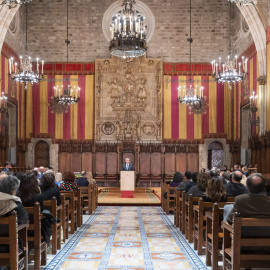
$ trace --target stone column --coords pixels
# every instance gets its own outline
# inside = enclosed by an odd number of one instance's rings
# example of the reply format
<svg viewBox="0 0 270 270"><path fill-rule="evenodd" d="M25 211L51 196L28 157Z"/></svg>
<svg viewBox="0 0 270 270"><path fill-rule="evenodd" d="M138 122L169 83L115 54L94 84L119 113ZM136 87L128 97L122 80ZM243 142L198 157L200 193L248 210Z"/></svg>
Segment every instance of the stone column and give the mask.
<svg viewBox="0 0 270 270"><path fill-rule="evenodd" d="M58 158L59 150L59 145L57 144L51 144L50 149L50 166L53 167L54 171L57 172L58 172L59 168Z"/></svg>
<svg viewBox="0 0 270 270"><path fill-rule="evenodd" d="M267 95L266 90L267 92L266 80L266 76L262 76L257 79L257 80L259 83L259 102L260 124L259 122L260 135L264 133L267 128L266 125L267 116L266 118L267 110Z"/></svg>

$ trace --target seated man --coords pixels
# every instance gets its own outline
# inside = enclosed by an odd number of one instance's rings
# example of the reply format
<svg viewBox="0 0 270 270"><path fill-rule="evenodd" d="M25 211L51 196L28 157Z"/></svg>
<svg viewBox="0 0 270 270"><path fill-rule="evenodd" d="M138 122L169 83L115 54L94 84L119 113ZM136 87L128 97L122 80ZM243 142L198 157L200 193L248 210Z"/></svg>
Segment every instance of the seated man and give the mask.
<svg viewBox="0 0 270 270"><path fill-rule="evenodd" d="M4 172L8 172L11 170L9 170L12 166L11 167L11 162L5 162L4 165L5 166L2 171Z"/></svg>
<svg viewBox="0 0 270 270"><path fill-rule="evenodd" d="M236 197L236 196L244 194L249 193L248 189L244 185L240 183L242 179L242 174L240 171L236 171L232 174L232 178L231 182L226 182L228 183L224 185L225 190L226 188L227 197Z"/></svg>
<svg viewBox="0 0 270 270"><path fill-rule="evenodd" d="M183 182L181 182L177 188L177 190L185 190L185 189L187 185L188 184L192 183L192 172L190 171L186 171L185 174L185 178Z"/></svg>
<svg viewBox="0 0 270 270"><path fill-rule="evenodd" d="M75 180L75 181L79 187L88 186L89 184L88 180L87 179L86 173L87 172L83 171L79 174L82 176Z"/></svg>

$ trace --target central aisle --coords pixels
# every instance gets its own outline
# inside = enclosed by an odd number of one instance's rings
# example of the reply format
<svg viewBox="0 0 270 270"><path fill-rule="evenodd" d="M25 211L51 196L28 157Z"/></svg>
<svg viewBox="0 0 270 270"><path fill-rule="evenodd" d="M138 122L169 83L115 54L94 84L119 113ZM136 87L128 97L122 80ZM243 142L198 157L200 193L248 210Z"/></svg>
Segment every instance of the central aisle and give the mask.
<svg viewBox="0 0 270 270"><path fill-rule="evenodd" d="M127 269L138 270L145 269L149 270L158 269L168 269L172 270L189 269L207 269L200 259L184 239L178 229L174 226L160 207L111 207L98 207L94 214L90 216L86 223L73 235L65 246L48 265L45 269L105 269L111 270L122 269Z"/></svg>

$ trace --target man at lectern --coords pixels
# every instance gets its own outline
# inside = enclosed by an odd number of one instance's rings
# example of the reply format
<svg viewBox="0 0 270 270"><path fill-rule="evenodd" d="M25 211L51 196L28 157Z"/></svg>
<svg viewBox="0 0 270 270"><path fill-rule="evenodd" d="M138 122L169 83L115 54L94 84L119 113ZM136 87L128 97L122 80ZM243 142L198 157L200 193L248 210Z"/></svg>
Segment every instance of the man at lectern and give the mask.
<svg viewBox="0 0 270 270"><path fill-rule="evenodd" d="M132 163L130 163L130 159L129 158L125 158L125 161L122 166L122 171L134 171L134 167Z"/></svg>

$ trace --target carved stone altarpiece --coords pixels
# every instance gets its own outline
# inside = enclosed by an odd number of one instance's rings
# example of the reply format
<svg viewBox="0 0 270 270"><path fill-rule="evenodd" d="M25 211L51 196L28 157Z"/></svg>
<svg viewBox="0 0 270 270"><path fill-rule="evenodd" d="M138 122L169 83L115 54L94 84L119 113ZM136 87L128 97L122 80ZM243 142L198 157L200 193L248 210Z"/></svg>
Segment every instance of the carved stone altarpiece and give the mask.
<svg viewBox="0 0 270 270"><path fill-rule="evenodd" d="M160 141L162 138L162 59L149 59L144 57L127 61L123 61L116 58L108 59L96 60L95 93L96 97L95 130L95 140L110 140L127 141L131 140L138 141L143 140Z"/></svg>

